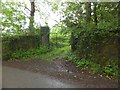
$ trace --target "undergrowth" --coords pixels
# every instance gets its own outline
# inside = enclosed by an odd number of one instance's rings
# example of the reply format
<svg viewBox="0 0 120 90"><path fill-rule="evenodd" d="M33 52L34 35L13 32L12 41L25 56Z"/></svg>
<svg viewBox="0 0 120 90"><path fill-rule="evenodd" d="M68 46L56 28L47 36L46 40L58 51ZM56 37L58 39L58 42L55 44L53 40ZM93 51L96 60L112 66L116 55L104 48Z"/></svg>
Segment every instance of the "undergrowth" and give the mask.
<svg viewBox="0 0 120 90"><path fill-rule="evenodd" d="M110 65L108 64L104 66L101 65L96 63L91 60L86 59L82 58L83 59L78 58L74 53L69 53L67 58L69 62L71 62L77 65L76 66L76 67L81 69L84 70L89 70L91 73L96 74L100 74L100 76L104 76L110 79L113 78L118 78L119 74L118 73L118 69L119 71L117 64L116 66L113 61L113 64Z"/></svg>
<svg viewBox="0 0 120 90"><path fill-rule="evenodd" d="M70 46L66 46L61 48L56 48L49 52L40 56L42 57L40 58L51 61L52 60L57 59L61 59L67 56L67 55L70 51Z"/></svg>
<svg viewBox="0 0 120 90"><path fill-rule="evenodd" d="M18 50L13 53L12 54L10 58L12 60L21 60L19 59L24 60L31 58L36 58L42 60L40 59L50 61L54 59L59 58L59 59L65 57L69 51L71 49L69 48L71 47L67 46L60 48L50 48L43 46L42 47L34 48L35 49L30 49L26 51L20 50Z"/></svg>
<svg viewBox="0 0 120 90"><path fill-rule="evenodd" d="M18 50L12 53L11 58L12 59L25 59L33 57L38 56L42 54L44 54L50 51L51 50L46 47L39 47L37 48L31 49L24 51L26 50Z"/></svg>
<svg viewBox="0 0 120 90"><path fill-rule="evenodd" d="M98 74L106 76L108 78L117 78L118 76L118 66L117 66L113 63L114 64L110 65L109 64L105 66L103 66L92 61L93 60L83 59L83 58L81 59L77 57L74 53L71 53L70 48L70 46L66 46L61 48L56 48L40 47L36 48L25 51L20 50L16 51L13 54L12 52L11 59L12 60L25 60L29 59L27 60L34 58L38 58L36 59L43 60L50 61L50 62L55 59L65 60L67 59L68 61L73 63L76 64L76 67L81 69L84 70L88 70L92 73L94 74Z"/></svg>

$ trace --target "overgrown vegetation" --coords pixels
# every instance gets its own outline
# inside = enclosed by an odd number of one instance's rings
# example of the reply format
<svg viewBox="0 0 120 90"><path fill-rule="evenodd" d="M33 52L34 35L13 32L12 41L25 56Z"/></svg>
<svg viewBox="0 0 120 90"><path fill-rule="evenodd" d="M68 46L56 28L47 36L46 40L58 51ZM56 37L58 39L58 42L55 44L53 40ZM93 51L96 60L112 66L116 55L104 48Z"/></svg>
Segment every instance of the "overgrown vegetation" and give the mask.
<svg viewBox="0 0 120 90"><path fill-rule="evenodd" d="M32 36L30 35L25 35L27 36L23 35L17 36L19 35L15 36L6 36L2 38L2 56L3 60L7 60L11 58L11 54L15 52L15 51L22 50L28 50L29 49L38 47L40 44L40 37L37 35Z"/></svg>
<svg viewBox="0 0 120 90"><path fill-rule="evenodd" d="M120 16L119 18L120 12L120 2L108 2L110 3L104 2L83 2L78 1L74 2L68 2L60 4L64 7L60 10L64 13L63 15L64 19L62 21L62 27L66 28L64 31L71 34L71 48L74 53L75 51L76 57L80 58L79 59L71 60L73 62L77 64L78 66L83 67L88 67L94 68L94 71L98 71L104 73L109 76L117 76L117 73L119 56L118 54L120 46L118 41L120 37L119 38L120 32L120 20L119 22ZM100 70L98 69L101 68Z"/></svg>
<svg viewBox="0 0 120 90"><path fill-rule="evenodd" d="M75 64L77 68L81 69L82 70L87 70L87 71L92 73L95 74L100 74L102 76L106 76L108 78L117 78L118 76L118 67L117 65L113 63L114 64L108 64L104 66L103 66L100 64L95 63L93 60L85 59L84 58L80 59L81 58L77 57L75 53L71 53L70 48L70 46L67 46L59 48L50 48L42 46L43 47L33 48L35 49L30 49L26 51L22 50L15 51L15 52L11 54L10 60L33 60L31 59L45 60L49 62L53 61L54 60L66 60Z"/></svg>
<svg viewBox="0 0 120 90"><path fill-rule="evenodd" d="M50 48L43 46L37 48L26 50L27 51L23 50L18 50L11 54L10 60L26 60L31 58L35 59L33 58L36 58L40 60L44 60L51 61L55 59L61 59L67 56L68 54L69 51L70 53L70 47L68 46L63 47L59 48Z"/></svg>
<svg viewBox="0 0 120 90"><path fill-rule="evenodd" d="M51 32L50 41L51 46L61 47L65 46L69 46L70 45L69 41L70 43L69 36L63 35L60 33L52 33Z"/></svg>
<svg viewBox="0 0 120 90"><path fill-rule="evenodd" d="M80 59L81 58L77 57L75 53L69 53L67 59L69 61L75 64L77 68L79 68L83 70L86 70L94 74L100 74L102 76L106 76L108 78L118 78L118 74L119 76L118 71L118 67L119 69L118 65L114 64L115 63L111 64L107 64L106 66L103 66L100 64L95 63L93 60L85 59L84 58Z"/></svg>
<svg viewBox="0 0 120 90"><path fill-rule="evenodd" d="M19 59L17 60L22 59L26 59L36 57L40 57L42 53L43 54L47 54L45 53L50 52L50 51L51 50L46 47L42 46L42 47L35 48L27 50L18 50L13 53L12 54L10 58L11 59L16 60L14 59Z"/></svg>

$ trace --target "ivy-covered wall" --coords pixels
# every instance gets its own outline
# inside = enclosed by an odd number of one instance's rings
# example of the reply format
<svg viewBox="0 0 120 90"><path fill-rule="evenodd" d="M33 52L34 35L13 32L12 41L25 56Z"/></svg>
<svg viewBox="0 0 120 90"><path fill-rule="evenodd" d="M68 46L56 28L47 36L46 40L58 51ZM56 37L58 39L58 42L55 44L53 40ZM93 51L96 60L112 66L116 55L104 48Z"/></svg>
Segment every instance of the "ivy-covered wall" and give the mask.
<svg viewBox="0 0 120 90"><path fill-rule="evenodd" d="M4 60L8 60L10 58L11 54L12 53L16 51L17 50L28 50L29 49L38 47L40 44L40 36L34 35L35 36L28 35L26 36L16 36L12 37L14 36L10 37L3 37L2 40L2 59Z"/></svg>
<svg viewBox="0 0 120 90"><path fill-rule="evenodd" d="M93 60L93 61L102 65L110 64L114 62L114 63L118 64L119 54L120 44L119 42L120 38L119 40L120 36L118 34L114 33L106 33L102 34L98 32L84 32L83 34L79 35L76 48L77 55L81 58L84 58L88 60Z"/></svg>

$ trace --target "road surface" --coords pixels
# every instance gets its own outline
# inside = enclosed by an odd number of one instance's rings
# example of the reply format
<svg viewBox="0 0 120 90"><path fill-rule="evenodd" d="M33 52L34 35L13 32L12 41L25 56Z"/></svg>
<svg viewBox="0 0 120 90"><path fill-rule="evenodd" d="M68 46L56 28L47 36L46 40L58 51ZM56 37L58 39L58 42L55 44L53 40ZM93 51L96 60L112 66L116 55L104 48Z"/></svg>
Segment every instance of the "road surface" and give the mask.
<svg viewBox="0 0 120 90"><path fill-rule="evenodd" d="M31 72L18 69L9 67L3 66L3 79L2 88L76 88L81 86L77 85L71 84L61 82L61 81L54 79L53 78L46 75L44 75L36 73ZM81 87L82 89L82 86Z"/></svg>
<svg viewBox="0 0 120 90"><path fill-rule="evenodd" d="M103 77L102 77L99 75L94 75L86 71L87 72L84 72L80 70L77 69L73 64L65 62L65 61L56 60L51 63L45 62L41 60L36 60L22 61L18 60L20 61L4 61L2 62L3 66L3 72L2 76L3 76L2 80L3 82L2 84L3 88L117 88L118 86L118 79L114 80ZM69 69L69 73L68 71Z"/></svg>

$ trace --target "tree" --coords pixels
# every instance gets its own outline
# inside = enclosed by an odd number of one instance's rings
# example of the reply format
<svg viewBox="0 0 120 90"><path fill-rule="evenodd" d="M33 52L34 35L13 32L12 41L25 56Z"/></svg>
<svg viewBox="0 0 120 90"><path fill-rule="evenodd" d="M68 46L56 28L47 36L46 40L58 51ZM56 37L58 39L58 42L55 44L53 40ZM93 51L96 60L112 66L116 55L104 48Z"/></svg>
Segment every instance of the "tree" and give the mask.
<svg viewBox="0 0 120 90"><path fill-rule="evenodd" d="M97 11L96 13L97 6L96 8L97 4L96 2L93 3L94 7L93 11L94 15L94 22L96 26L97 24Z"/></svg>
<svg viewBox="0 0 120 90"><path fill-rule="evenodd" d="M66 31L72 33L71 34L71 40L70 38L71 43L71 47L72 51L75 51L77 47L78 37L79 32L80 32L78 28L79 28L81 24L81 20L83 16L84 18L83 7L82 9L83 3L69 2L66 3L67 5L66 9L63 10L65 19L64 18L63 22L67 27L67 29L65 29L69 31Z"/></svg>
<svg viewBox="0 0 120 90"><path fill-rule="evenodd" d="M92 3L88 2L86 4L86 22L89 23L90 23L91 19L91 4Z"/></svg>
<svg viewBox="0 0 120 90"><path fill-rule="evenodd" d="M120 26L120 0L118 3L118 29Z"/></svg>
<svg viewBox="0 0 120 90"><path fill-rule="evenodd" d="M30 18L29 27L31 36L33 33L34 35L34 24L33 26L34 22L34 18L35 8L35 4L34 0L30 0L31 5Z"/></svg>
<svg viewBox="0 0 120 90"><path fill-rule="evenodd" d="M117 22L119 22L120 21L119 18L119 7L118 3L114 2L98 2L100 3L96 2L91 2L93 3L87 2L88 3L84 2L82 4L79 0L78 2L67 2L62 5L62 7L64 7L62 11L63 11L64 19L62 21L64 27L66 27L63 32L71 32L71 42L74 42L75 38L77 38L83 35L84 37L85 35L85 33L89 36L88 34L90 33L94 35L96 33L104 34L105 33L110 33L108 32L117 28L119 26Z"/></svg>
<svg viewBox="0 0 120 90"><path fill-rule="evenodd" d="M2 25L0 27L2 31L2 33L11 34L12 33L13 34L24 33L24 30L23 30L25 26L26 22L26 18L24 14L23 15L21 8L23 4L24 7L25 4L24 3L10 2L6 1L6 3L0 2L1 4L2 11L0 15L1 15L2 21Z"/></svg>

